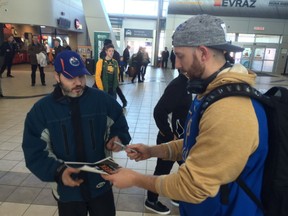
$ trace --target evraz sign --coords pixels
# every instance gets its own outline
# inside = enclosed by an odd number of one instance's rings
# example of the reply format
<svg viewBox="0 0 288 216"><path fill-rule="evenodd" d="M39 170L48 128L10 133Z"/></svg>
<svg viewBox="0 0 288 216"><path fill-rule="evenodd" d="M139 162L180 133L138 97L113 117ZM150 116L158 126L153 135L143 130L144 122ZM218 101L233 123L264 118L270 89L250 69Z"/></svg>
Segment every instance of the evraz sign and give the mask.
<svg viewBox="0 0 288 216"><path fill-rule="evenodd" d="M249 8L255 8L255 5L257 0L214 0L214 6L227 7L232 7Z"/></svg>

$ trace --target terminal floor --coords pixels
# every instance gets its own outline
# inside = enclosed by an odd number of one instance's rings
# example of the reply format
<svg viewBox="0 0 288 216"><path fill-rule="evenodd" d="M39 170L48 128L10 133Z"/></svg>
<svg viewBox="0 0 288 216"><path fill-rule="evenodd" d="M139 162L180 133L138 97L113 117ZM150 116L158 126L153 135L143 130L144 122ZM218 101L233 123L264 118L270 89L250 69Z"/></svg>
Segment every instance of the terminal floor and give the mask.
<svg viewBox="0 0 288 216"><path fill-rule="evenodd" d="M12 69L12 73L16 78L6 78L6 72L4 72L2 82L3 93L5 97L0 100L0 216L54 216L58 215L56 203L52 196L48 183L39 181L25 166L23 152L21 147L23 128L23 124L26 114L34 103L42 97L52 91L55 81L53 77L53 66L49 66L45 68L46 74L46 86L41 86L38 70L37 73L36 87L31 87L30 74L30 65L15 65ZM132 139L131 143L143 143L151 145L155 144L158 130L153 119L153 109L168 83L178 74L177 70L154 68L148 66L145 82L141 83L136 82L132 84L129 77L125 76L125 82L120 84L128 102L128 106L124 110L129 126ZM144 208L144 202L146 198L146 191L138 188L122 189L113 188L114 192L117 216L150 216L155 215ZM156 159L150 159L146 161L139 162L135 162L128 160L124 152L114 154L115 160L121 165L125 167L131 168L142 173L153 174L154 168L156 163ZM262 91L264 91L275 85L288 87L288 77L280 76L266 76L262 74L257 79L256 87ZM179 215L178 209L170 204L170 199L161 196L159 200L171 209L171 215ZM87 77L87 86L93 85L93 77ZM177 171L177 165L175 163L172 172Z"/></svg>

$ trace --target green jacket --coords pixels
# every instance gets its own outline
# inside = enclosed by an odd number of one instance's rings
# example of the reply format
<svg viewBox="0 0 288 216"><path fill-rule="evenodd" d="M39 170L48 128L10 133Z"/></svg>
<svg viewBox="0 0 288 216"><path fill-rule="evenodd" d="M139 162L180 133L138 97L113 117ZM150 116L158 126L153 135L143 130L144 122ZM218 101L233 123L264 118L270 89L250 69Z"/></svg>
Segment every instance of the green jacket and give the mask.
<svg viewBox="0 0 288 216"><path fill-rule="evenodd" d="M107 60L103 59L99 59L96 64L95 81L98 88L103 91L108 92L109 88L112 88L115 93L115 91L119 84L118 81L119 67L117 61L113 59L112 60L114 70L113 75L113 86L108 86L108 72L107 74L108 69L108 65Z"/></svg>

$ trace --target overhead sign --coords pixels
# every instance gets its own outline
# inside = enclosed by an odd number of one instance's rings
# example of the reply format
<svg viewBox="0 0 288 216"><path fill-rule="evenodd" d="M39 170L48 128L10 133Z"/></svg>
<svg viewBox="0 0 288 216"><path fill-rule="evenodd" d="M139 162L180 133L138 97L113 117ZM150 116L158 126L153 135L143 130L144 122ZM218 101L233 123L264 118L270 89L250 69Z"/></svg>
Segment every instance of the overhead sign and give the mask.
<svg viewBox="0 0 288 216"><path fill-rule="evenodd" d="M148 38L153 38L153 30L137 29L125 29L124 33L125 37L133 37Z"/></svg>
<svg viewBox="0 0 288 216"><path fill-rule="evenodd" d="M257 31L264 31L265 29L265 27L259 26L254 26L254 28L253 29Z"/></svg>
<svg viewBox="0 0 288 216"><path fill-rule="evenodd" d="M61 18L57 19L57 21L58 27L62 28L69 29L71 25L71 21L67 19L63 18Z"/></svg>
<svg viewBox="0 0 288 216"><path fill-rule="evenodd" d="M214 6L231 7L239 7L243 8L244 7L255 8L255 6L256 0L214 0Z"/></svg>
<svg viewBox="0 0 288 216"><path fill-rule="evenodd" d="M269 1L269 6L288 6L288 2L286 1Z"/></svg>

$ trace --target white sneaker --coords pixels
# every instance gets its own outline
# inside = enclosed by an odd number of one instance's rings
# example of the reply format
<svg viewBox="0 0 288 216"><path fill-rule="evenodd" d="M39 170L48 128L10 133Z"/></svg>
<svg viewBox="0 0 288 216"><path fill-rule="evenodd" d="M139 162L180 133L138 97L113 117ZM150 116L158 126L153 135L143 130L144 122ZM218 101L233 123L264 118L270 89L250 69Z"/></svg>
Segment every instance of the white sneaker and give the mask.
<svg viewBox="0 0 288 216"><path fill-rule="evenodd" d="M179 201L175 200L170 200L171 204L177 207L179 207Z"/></svg>

